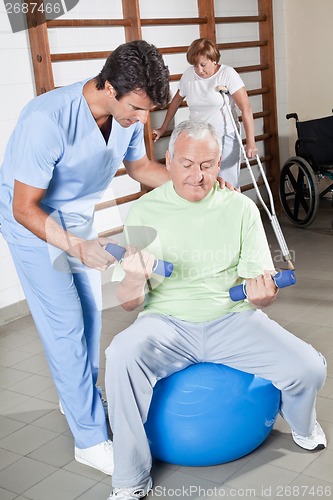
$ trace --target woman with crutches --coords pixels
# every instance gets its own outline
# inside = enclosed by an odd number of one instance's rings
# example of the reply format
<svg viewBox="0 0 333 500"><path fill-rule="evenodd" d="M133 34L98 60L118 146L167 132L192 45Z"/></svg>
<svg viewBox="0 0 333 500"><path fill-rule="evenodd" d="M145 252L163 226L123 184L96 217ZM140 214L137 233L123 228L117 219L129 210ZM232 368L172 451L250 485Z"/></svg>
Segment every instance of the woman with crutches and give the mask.
<svg viewBox="0 0 333 500"><path fill-rule="evenodd" d="M190 119L201 120L213 125L222 139L223 153L219 176L234 186L239 188L240 158L240 150L233 124L229 116L226 106L219 96L215 91L216 86L222 85L228 88L228 100L238 127L239 127L236 111L236 105L240 109L246 138L245 150L248 158L254 158L258 151L255 145L253 116L251 107L244 83L238 73L231 67L220 63L220 52L213 42L203 37L192 42L186 54L187 60L191 65L184 73L181 78L178 89L170 104L163 123L160 128L152 131L156 136L154 140L158 140L166 131L177 110L185 98L189 108Z"/></svg>

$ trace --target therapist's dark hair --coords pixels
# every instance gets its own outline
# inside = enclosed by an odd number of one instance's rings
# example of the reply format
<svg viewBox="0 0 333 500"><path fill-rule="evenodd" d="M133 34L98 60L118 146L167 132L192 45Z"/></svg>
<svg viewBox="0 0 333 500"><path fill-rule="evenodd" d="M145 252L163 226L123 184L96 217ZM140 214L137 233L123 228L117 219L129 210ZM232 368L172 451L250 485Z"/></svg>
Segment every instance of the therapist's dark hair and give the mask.
<svg viewBox="0 0 333 500"><path fill-rule="evenodd" d="M131 42L125 43L116 48L110 55L106 61L100 73L96 78L96 88L100 90L104 89L106 80L112 85L116 92L116 97L118 100L123 96L132 91L135 92L145 91L148 96L155 106L164 107L169 101L170 96L169 81L169 71L163 60L162 55L155 46L142 40L139 40Z"/></svg>

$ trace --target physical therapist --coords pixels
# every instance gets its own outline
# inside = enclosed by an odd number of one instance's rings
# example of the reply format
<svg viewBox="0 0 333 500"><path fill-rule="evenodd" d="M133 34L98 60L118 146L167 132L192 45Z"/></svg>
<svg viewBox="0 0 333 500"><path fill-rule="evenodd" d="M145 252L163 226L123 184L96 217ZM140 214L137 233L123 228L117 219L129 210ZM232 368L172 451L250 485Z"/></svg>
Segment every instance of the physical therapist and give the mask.
<svg viewBox="0 0 333 500"><path fill-rule="evenodd" d="M110 475L113 471L113 449L108 433L100 391L96 386L99 366L101 322L101 288L100 271L106 269L115 259L103 248L108 240L97 236L93 226L94 208L122 162L131 178L151 187L155 187L170 179L167 171L159 164L147 159L143 136L143 127L150 110L156 106L164 106L169 100L169 72L157 48L144 41L134 41L120 46L111 54L97 77L54 90L33 99L23 110L8 144L0 174L0 221L2 234L8 244L33 318L40 335L62 407L74 437L76 460Z"/></svg>

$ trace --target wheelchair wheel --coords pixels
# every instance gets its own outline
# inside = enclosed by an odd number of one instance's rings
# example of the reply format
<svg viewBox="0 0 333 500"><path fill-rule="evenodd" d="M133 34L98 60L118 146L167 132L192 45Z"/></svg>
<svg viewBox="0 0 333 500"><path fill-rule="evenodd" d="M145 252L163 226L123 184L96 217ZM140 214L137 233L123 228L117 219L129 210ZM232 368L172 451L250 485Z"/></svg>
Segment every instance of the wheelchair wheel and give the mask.
<svg viewBox="0 0 333 500"><path fill-rule="evenodd" d="M280 200L287 217L294 223L300 226L306 226L312 223L316 215L319 203L318 182L309 163L301 157L296 156L288 159L282 168L280 178Z"/></svg>

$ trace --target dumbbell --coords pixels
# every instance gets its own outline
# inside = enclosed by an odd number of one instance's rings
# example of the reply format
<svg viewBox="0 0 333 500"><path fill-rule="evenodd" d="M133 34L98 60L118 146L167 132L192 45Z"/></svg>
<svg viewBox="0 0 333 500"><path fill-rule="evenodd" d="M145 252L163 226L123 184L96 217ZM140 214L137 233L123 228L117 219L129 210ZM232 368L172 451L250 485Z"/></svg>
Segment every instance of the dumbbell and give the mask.
<svg viewBox="0 0 333 500"><path fill-rule="evenodd" d="M294 271L290 270L284 270L271 277L278 288L282 288L296 284L296 277ZM246 290L246 283L244 283L233 287L229 290L229 294L232 301L238 301L243 300L247 297Z"/></svg>
<svg viewBox="0 0 333 500"><path fill-rule="evenodd" d="M159 259L155 259L153 267L153 272L156 274L167 277L171 276L174 267L172 263ZM123 259L126 252L126 249L123 247L114 243L108 243L105 248L112 255L119 261Z"/></svg>

